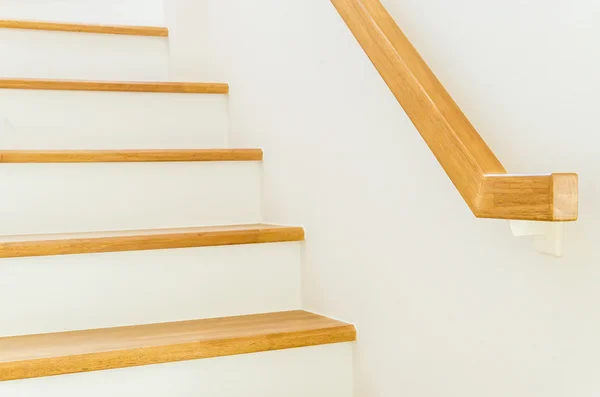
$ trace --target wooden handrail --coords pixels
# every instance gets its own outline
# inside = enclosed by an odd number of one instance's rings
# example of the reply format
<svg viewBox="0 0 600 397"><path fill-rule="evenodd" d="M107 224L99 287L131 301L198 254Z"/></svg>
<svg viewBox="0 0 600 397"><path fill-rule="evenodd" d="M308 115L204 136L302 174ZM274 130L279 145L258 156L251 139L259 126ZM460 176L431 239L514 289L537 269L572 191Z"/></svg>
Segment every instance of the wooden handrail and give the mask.
<svg viewBox="0 0 600 397"><path fill-rule="evenodd" d="M423 138L474 214L482 218L549 221L572 221L578 218L578 178L576 174L568 173L540 175L508 175L502 165L388 13L379 0L331 0L337 10Z"/></svg>

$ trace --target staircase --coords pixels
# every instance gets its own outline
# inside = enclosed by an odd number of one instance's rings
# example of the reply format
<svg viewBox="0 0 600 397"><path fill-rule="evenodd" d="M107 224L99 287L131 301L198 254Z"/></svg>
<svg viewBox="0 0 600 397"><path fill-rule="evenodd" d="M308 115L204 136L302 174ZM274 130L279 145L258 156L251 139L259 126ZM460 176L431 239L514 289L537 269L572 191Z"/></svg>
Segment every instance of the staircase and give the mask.
<svg viewBox="0 0 600 397"><path fill-rule="evenodd" d="M168 81L168 31L164 27L84 24L44 21L43 11L32 20L0 20L0 161L2 181L0 236L0 397L142 396L305 396L350 397L352 393L352 343L357 335L352 325L301 310L301 264L304 234L302 227L261 224L261 149L227 148L228 122L228 84ZM16 4L10 14L21 15ZM24 15L33 11L23 4Z"/></svg>

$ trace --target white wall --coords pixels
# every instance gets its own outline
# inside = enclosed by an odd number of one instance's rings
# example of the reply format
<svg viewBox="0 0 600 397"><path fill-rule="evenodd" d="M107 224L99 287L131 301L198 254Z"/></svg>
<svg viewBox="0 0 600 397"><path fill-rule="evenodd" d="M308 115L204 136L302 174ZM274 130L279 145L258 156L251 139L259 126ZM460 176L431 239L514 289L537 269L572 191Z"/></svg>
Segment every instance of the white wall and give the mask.
<svg viewBox="0 0 600 397"><path fill-rule="evenodd" d="M600 165L597 108L600 88L598 44L600 4L587 0L559 1L388 0L384 3L511 173L574 171L580 173L581 221L566 226L566 258L557 259L537 254L528 240L511 238L507 222L476 220L328 1L235 0L177 0L177 30L186 33L172 38L174 77L225 80L231 84L231 143L240 146L259 146L265 149L264 195L267 221L305 225L307 233L306 260L303 274L305 307L357 323L360 337L356 353L356 396L460 396L465 397L496 396L594 396L600 394L600 287L600 255L594 246L600 242Z"/></svg>

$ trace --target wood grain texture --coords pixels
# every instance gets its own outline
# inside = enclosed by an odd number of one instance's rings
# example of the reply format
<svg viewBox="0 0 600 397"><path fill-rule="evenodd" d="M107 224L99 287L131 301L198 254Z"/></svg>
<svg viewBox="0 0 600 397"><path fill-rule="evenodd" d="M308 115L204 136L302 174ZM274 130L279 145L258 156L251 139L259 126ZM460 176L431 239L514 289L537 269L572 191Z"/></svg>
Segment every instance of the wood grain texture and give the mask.
<svg viewBox="0 0 600 397"><path fill-rule="evenodd" d="M20 150L0 151L0 163L78 163L101 162L177 162L220 161L259 161L263 159L263 153L261 149L196 149L192 150L186 149L180 150L77 150L55 151L26 151Z"/></svg>
<svg viewBox="0 0 600 397"><path fill-rule="evenodd" d="M550 182L544 186L548 189L542 193L543 187L536 184L536 191L528 197L527 188L532 182L530 175L513 176L513 181L523 178L511 185L515 188L523 187L522 191L516 193L509 205L488 205L495 201L505 202L496 194L496 200L490 200L490 193L495 183L494 175L507 174L505 169L400 29L393 19L378 0L331 0L337 10L431 150L473 213L478 217L556 221L556 213L561 212L560 220L575 220L577 211L577 180L570 179L569 188L561 193L560 200ZM558 210L543 203L531 205L536 198L549 200L553 205L560 202L563 208ZM518 203L523 202L522 208Z"/></svg>
<svg viewBox="0 0 600 397"><path fill-rule="evenodd" d="M5 89L51 90L84 91L101 91L134 92L171 93L205 94L226 94L230 91L227 83L204 83L182 82L122 82L100 81L56 80L38 79L0 79L0 88Z"/></svg>
<svg viewBox="0 0 600 397"><path fill-rule="evenodd" d="M551 174L547 175L515 176L509 175L486 175L479 196L478 211L478 217L524 220L553 221L567 221L577 219L577 203L578 199L577 184L577 174Z"/></svg>
<svg viewBox="0 0 600 397"><path fill-rule="evenodd" d="M566 220L565 221L578 219L578 175L573 173L569 173L567 174L552 174L552 179L551 180L553 191L553 203L554 219L557 220Z"/></svg>
<svg viewBox="0 0 600 397"><path fill-rule="evenodd" d="M0 28L36 30L72 32L88 33L107 34L144 36L168 37L168 28L164 27L134 26L104 25L82 24L51 22L19 20L0 20Z"/></svg>
<svg viewBox="0 0 600 397"><path fill-rule="evenodd" d="M128 367L198 359L243 354L352 341L357 338L354 326L304 311L283 312L147 325L0 338L0 381L23 379Z"/></svg>
<svg viewBox="0 0 600 397"><path fill-rule="evenodd" d="M244 225L166 229L88 233L81 233L45 235L0 236L0 258L65 255L166 249L248 244L279 242L300 241L304 240L304 230L300 227L293 227L259 224L257 225Z"/></svg>

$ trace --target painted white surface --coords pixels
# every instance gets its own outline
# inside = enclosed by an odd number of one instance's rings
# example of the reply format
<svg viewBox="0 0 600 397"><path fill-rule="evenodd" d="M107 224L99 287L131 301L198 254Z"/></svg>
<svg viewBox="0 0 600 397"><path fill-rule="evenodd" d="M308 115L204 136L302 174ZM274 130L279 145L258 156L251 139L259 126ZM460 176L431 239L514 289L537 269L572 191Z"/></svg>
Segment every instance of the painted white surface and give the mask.
<svg viewBox="0 0 600 397"><path fill-rule="evenodd" d="M128 81L168 81L168 39L156 37L41 31L13 29L0 29L0 51L2 58L0 65L0 78L47 78Z"/></svg>
<svg viewBox="0 0 600 397"><path fill-rule="evenodd" d="M170 72L170 79L174 80L193 81L199 79L206 81L225 81L229 75L224 68L226 66L220 59L227 51L229 43L211 36L222 27L217 26L225 21L229 16L221 4L213 5L213 0L164 0L164 6L165 20L169 30ZM245 7L252 3L242 4L235 2L230 2L230 7ZM230 35L222 38L229 41ZM192 19L196 19L196 23L192 23ZM236 88L230 86L230 91Z"/></svg>
<svg viewBox="0 0 600 397"><path fill-rule="evenodd" d="M272 243L215 247L26 258L1 259L0 264L0 302L18 302L18 304L0 306L0 336L55 332L187 320L300 309L300 257L301 243Z"/></svg>
<svg viewBox="0 0 600 397"><path fill-rule="evenodd" d="M0 148L5 149L129 149L210 148L226 147L228 129L227 96L210 94L175 94L103 92L44 91L32 90L0 90Z"/></svg>
<svg viewBox="0 0 600 397"><path fill-rule="evenodd" d="M36 234L166 228L218 225L259 223L261 219L260 196L261 162L184 162L180 163L95 163L53 164L0 164L0 189L0 235Z"/></svg>
<svg viewBox="0 0 600 397"><path fill-rule="evenodd" d="M527 1L485 2L473 0L384 0L394 17L509 171L515 173L578 172L580 176L580 222L565 225L565 256L561 259L538 255L528 238L514 239L505 221L476 220L329 2L318 0L292 1L266 0L257 2L208 0L179 0L179 29L196 34L197 49L189 38L189 55L175 68L183 75L200 74L203 58L213 59L212 75L231 83L231 144L265 148L265 221L305 225L307 237L303 283L305 308L357 323L360 338L356 358L356 396L503 397L507 395L537 397L592 396L599 394L600 318L598 312L600 273L600 194L597 119L600 60L598 48L600 3L587 0L567 2Z"/></svg>
<svg viewBox="0 0 600 397"><path fill-rule="evenodd" d="M0 395L14 397L31 397L35 396L54 397L103 397L107 396L124 397L141 395L149 397L196 397L200 396L221 397L307 397L352 397L352 343L335 344L208 359L121 369L0 383Z"/></svg>
<svg viewBox="0 0 600 397"><path fill-rule="evenodd" d="M564 253L564 223L560 222L546 222L524 221L511 221L509 222L512 234L517 237L529 236L533 236L535 249L541 253L561 257Z"/></svg>
<svg viewBox="0 0 600 397"><path fill-rule="evenodd" d="M162 0L0 0L0 15L5 19L38 20L49 21L83 23L122 25L160 26L164 24Z"/></svg>

